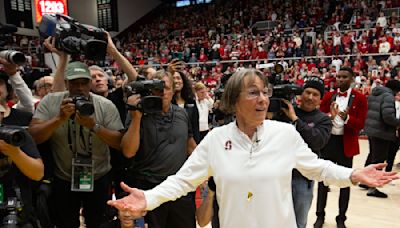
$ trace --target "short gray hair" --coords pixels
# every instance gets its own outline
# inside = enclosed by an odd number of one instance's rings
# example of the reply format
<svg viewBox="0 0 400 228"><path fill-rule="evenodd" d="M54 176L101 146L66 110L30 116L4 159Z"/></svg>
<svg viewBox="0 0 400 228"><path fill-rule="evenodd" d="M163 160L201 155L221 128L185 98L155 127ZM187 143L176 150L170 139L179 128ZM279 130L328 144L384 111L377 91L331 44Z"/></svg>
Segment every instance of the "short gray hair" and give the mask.
<svg viewBox="0 0 400 228"><path fill-rule="evenodd" d="M263 75L262 71L250 68L252 69L243 69L234 73L229 79L226 84L221 100L221 109L226 113L230 114L234 114L236 110L235 111L235 106L241 92L244 87L244 80L246 77L250 79L250 83L254 81L256 77L260 78L264 82L264 86L268 88L268 81L267 77Z"/></svg>
<svg viewBox="0 0 400 228"><path fill-rule="evenodd" d="M95 65L93 65L89 67L90 72L91 71L93 70L100 71L107 79L107 80L109 79L109 75L104 71L104 69L99 66Z"/></svg>
<svg viewBox="0 0 400 228"><path fill-rule="evenodd" d="M167 71L163 70L160 70L156 71L156 72L153 77L153 81L155 79L162 80L164 76L168 77L171 83L173 91L175 91L175 85L172 74Z"/></svg>

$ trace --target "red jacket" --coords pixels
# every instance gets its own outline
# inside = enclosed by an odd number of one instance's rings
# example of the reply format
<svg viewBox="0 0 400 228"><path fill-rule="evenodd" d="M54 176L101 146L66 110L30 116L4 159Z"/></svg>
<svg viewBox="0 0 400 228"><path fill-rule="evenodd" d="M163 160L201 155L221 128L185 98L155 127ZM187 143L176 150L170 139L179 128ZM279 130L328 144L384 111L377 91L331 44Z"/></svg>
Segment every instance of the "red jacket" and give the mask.
<svg viewBox="0 0 400 228"><path fill-rule="evenodd" d="M356 90L352 89L351 94L353 100L350 108L348 113L349 117L347 124L344 125L344 134L343 138L344 152L347 157L352 157L359 154L359 146L358 139L359 133L364 127L365 120L367 115L368 108L367 104L367 100L365 96ZM333 94L337 94L337 90L332 92L327 92L324 96L320 106L320 110L325 113L330 113L330 107Z"/></svg>

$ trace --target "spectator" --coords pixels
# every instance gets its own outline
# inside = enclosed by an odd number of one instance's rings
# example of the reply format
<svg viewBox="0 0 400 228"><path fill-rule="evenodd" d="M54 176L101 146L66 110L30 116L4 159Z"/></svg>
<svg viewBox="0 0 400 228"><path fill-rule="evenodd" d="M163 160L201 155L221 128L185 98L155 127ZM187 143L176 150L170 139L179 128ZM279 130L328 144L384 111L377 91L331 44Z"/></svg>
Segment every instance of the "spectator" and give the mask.
<svg viewBox="0 0 400 228"><path fill-rule="evenodd" d="M349 168L353 166L353 156L359 154L358 136L361 129L363 129L367 111L367 101L364 95L358 92L350 87L354 80L354 74L351 68L341 68L336 77L338 87L337 91L329 92L324 96L320 106L320 110L330 115L333 123L332 134L327 144L321 151L321 158L326 159ZM317 209L316 211L317 219L313 227L322 227L325 219L325 211L328 188L324 183L320 182L318 188ZM350 187L340 189L339 204L339 214L336 218L336 223L339 228L345 227L346 214L348 207L350 192Z"/></svg>
<svg viewBox="0 0 400 228"><path fill-rule="evenodd" d="M376 24L381 27L384 28L388 27L387 26L387 20L385 16L383 11L381 11L380 13L379 11L379 16L376 21Z"/></svg>
<svg viewBox="0 0 400 228"><path fill-rule="evenodd" d="M365 165L366 166L370 164L376 164L387 160L390 147L396 142L396 130L400 125L400 119L396 118L395 100L395 96L400 90L400 82L396 80L389 80L385 86L379 86L374 88L371 94L368 98L368 113L364 130L368 137L370 148L368 156ZM371 196L381 198L387 198L387 194L384 193L373 187L369 188L364 185L359 185L364 188L368 188L367 196Z"/></svg>
<svg viewBox="0 0 400 228"><path fill-rule="evenodd" d="M212 228L220 228L219 218L218 215L219 209L218 204L216 198L216 186L213 177L210 177L207 182L208 189L208 193L206 198L202 200L202 201L201 205L197 208L196 213L196 218L198 223L200 227L204 227L211 222L211 224Z"/></svg>
<svg viewBox="0 0 400 228"><path fill-rule="evenodd" d="M399 142L400 136L399 132L399 128L397 128L396 131L396 138L394 142L393 143L392 142L388 151L388 157L386 161L387 165L385 169L385 171L392 171L393 166L395 159L397 153L400 145ZM398 91L395 96L395 105L396 115L396 119L400 119L400 94Z"/></svg>
<svg viewBox="0 0 400 228"><path fill-rule="evenodd" d="M387 60L391 66L393 68L397 66L399 64L400 60L400 56L397 51L398 50L394 50L392 54L391 54Z"/></svg>
<svg viewBox="0 0 400 228"><path fill-rule="evenodd" d="M200 137L200 141L206 136L209 131L209 114L212 109L214 102L214 101L209 95L208 89L207 88L203 83L199 82L195 84L194 89L196 93L196 104L198 109L199 115L199 125Z"/></svg>
<svg viewBox="0 0 400 228"><path fill-rule="evenodd" d="M386 37L382 37L382 41L379 44L379 48L378 52L382 54L386 54L389 53L390 49L390 44L387 40Z"/></svg>
<svg viewBox="0 0 400 228"><path fill-rule="evenodd" d="M199 113L197 105L195 101L195 95L193 92L191 83L183 72L175 71L173 74L173 78L175 86L175 92L172 101L172 103L181 107L185 109L189 117L191 124L193 135L193 137L197 144L200 142L199 119Z"/></svg>
<svg viewBox="0 0 400 228"><path fill-rule="evenodd" d="M336 73L338 73L343 63L343 62L338 56L334 56L331 63L335 68L336 69Z"/></svg>

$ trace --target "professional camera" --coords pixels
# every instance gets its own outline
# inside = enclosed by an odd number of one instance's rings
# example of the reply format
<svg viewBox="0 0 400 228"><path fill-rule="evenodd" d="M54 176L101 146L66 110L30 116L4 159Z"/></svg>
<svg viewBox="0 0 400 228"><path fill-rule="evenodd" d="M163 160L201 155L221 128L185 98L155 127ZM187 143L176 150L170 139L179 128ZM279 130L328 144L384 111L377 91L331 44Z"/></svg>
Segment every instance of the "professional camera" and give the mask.
<svg viewBox="0 0 400 228"><path fill-rule="evenodd" d="M124 87L126 98L134 94L141 94L140 102L136 106L128 105L128 110L138 110L144 113L160 113L162 110L162 98L159 96L154 96L151 91L163 91L164 87L164 81L158 80L146 80L141 75L137 80L129 83Z"/></svg>
<svg viewBox="0 0 400 228"><path fill-rule="evenodd" d="M0 125L0 139L5 141L7 143L18 147L24 145L26 142L26 134L24 129L20 127L16 126L10 126Z"/></svg>
<svg viewBox="0 0 400 228"><path fill-rule="evenodd" d="M0 51L0 58L3 58L7 60L8 62L19 65L23 65L26 61L25 55L21 52L13 50L2 50L4 51Z"/></svg>
<svg viewBox="0 0 400 228"><path fill-rule="evenodd" d="M85 116L89 116L93 114L94 112L94 106L92 102L87 98L79 95L72 98L75 105L76 110L79 111L80 115Z"/></svg>
<svg viewBox="0 0 400 228"><path fill-rule="evenodd" d="M102 29L93 26L82 24L68 16L60 14L44 14L39 27L39 34L45 38L51 36L55 38L55 47L59 50L71 55L80 54L84 54L88 60L95 60L101 61L105 59L108 40L106 32Z"/></svg>
<svg viewBox="0 0 400 228"><path fill-rule="evenodd" d="M0 224L0 228L16 228L20 227L21 220L19 215L18 212L22 210L22 206L21 202L16 198L18 197L8 197L7 201L1 204L0 205L0 213L2 218L3 218Z"/></svg>
<svg viewBox="0 0 400 228"><path fill-rule="evenodd" d="M301 94L303 90L300 86L294 84L290 84L286 81L282 80L282 73L284 69L282 65L277 63L269 63L265 64L260 64L256 65L256 69L265 68L272 69L272 74L270 78L269 76L269 81L272 86L273 94L270 100L268 111L274 113L274 118L281 121L286 122L288 121L286 115L282 112L281 108L288 108L286 104L283 101L283 99L290 101L292 101L295 96Z"/></svg>
<svg viewBox="0 0 400 228"><path fill-rule="evenodd" d="M286 104L283 101L283 99L290 101L297 95L301 95L302 91L303 91L302 87L299 86L294 84L280 84L282 85L277 85L273 86L273 94L271 98L270 99L270 103L269 107L268 112L280 112L282 107L283 108L288 108Z"/></svg>

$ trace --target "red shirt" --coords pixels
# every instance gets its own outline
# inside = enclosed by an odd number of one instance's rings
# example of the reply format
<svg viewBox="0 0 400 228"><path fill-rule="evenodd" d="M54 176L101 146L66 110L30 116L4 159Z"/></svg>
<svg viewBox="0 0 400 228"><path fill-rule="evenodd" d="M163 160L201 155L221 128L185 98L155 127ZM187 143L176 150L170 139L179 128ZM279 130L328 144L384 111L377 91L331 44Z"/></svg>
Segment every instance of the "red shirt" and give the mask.
<svg viewBox="0 0 400 228"><path fill-rule="evenodd" d="M364 54L368 53L369 49L369 47L368 43L359 43L357 46L357 47L360 52L360 53Z"/></svg>
<svg viewBox="0 0 400 228"><path fill-rule="evenodd" d="M378 45L374 46L376 45L371 45L369 49L369 53L378 53L379 49L379 46Z"/></svg>
<svg viewBox="0 0 400 228"><path fill-rule="evenodd" d="M327 43L324 45L325 55L332 55L333 48L333 44L331 43L329 44Z"/></svg>
<svg viewBox="0 0 400 228"><path fill-rule="evenodd" d="M201 62L205 62L209 59L208 58L204 53L201 53L199 57L199 61Z"/></svg>

